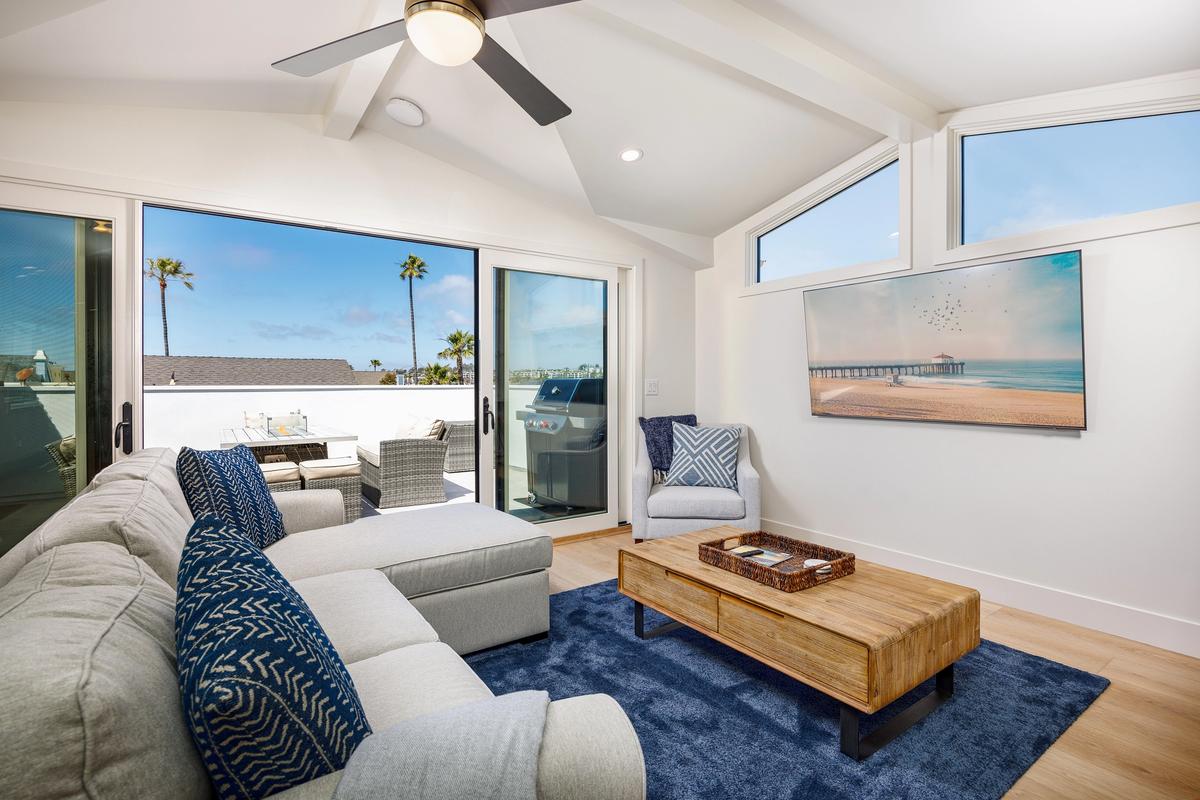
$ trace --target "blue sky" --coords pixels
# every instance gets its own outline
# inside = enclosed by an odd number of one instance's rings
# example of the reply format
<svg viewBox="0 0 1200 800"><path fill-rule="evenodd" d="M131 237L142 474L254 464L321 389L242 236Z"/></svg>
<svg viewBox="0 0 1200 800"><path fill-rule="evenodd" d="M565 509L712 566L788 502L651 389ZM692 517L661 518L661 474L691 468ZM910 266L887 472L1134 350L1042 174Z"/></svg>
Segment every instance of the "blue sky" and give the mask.
<svg viewBox="0 0 1200 800"><path fill-rule="evenodd" d="M964 242L973 242L1099 218L1200 200L1200 111L1084 124L970 136L963 141Z"/></svg>
<svg viewBox="0 0 1200 800"><path fill-rule="evenodd" d="M42 348L51 360L69 369L75 369L74 348L75 220L68 217L0 210L0 355L31 355Z"/></svg>
<svg viewBox="0 0 1200 800"><path fill-rule="evenodd" d="M411 368L408 287L398 276L399 265L411 253L423 258L428 267L428 276L414 284L419 364L431 362L445 345L441 339L455 329L474 331L474 254L473 250L174 210L149 207L145 208L144 249L146 257L177 257L196 275L194 292L174 282L168 289L167 308L172 354L264 357L344 358L359 370L370 369L369 360L378 357L386 367ZM144 353L163 354L159 293L156 282L144 279Z"/></svg>
<svg viewBox="0 0 1200 800"><path fill-rule="evenodd" d="M893 162L790 221L761 236L759 240L759 277L762 281L898 257L899 240L899 164Z"/></svg>
<svg viewBox="0 0 1200 800"><path fill-rule="evenodd" d="M590 279L508 270L504 273L508 319L505 353L508 369L553 368L576 368L584 364L604 364L606 295L604 282Z"/></svg>
<svg viewBox="0 0 1200 800"><path fill-rule="evenodd" d="M804 295L810 365L867 361L923 362L943 352L959 359L1082 359L1082 337L1079 253L1073 252L807 291Z"/></svg>

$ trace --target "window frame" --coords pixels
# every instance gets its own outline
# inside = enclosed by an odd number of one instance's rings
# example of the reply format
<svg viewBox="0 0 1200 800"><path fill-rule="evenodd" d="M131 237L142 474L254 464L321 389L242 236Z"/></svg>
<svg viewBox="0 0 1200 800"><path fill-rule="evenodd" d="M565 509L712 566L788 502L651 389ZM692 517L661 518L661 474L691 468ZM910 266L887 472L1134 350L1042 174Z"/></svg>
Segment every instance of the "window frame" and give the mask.
<svg viewBox="0 0 1200 800"><path fill-rule="evenodd" d="M858 278L906 271L912 269L912 200L911 145L884 140L853 156L750 218L744 241L745 259L744 285L739 296L747 296L806 288ZM896 257L870 262L864 262L759 282L759 239L893 163L897 161L899 169L899 186L898 251Z"/></svg>
<svg viewBox="0 0 1200 800"><path fill-rule="evenodd" d="M1200 223L1200 201L1105 217L970 243L963 243L963 142L968 136L1136 118L1200 110L1200 84L1195 75L1182 74L1059 95L1053 95L966 110L949 115L942 130L935 133L935 185L944 189L935 193L935 218L944 221L943 236L935 237L933 263L938 266L1026 251L1077 245L1084 242Z"/></svg>

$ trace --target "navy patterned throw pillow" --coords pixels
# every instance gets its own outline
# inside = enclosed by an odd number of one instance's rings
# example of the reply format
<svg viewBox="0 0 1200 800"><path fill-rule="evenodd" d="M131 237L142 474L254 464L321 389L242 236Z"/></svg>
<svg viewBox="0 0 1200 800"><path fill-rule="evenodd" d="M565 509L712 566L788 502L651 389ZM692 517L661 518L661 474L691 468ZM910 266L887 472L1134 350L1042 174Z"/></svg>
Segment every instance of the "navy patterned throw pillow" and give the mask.
<svg viewBox="0 0 1200 800"><path fill-rule="evenodd" d="M178 674L185 719L219 798L262 798L343 768L355 749L371 731L349 672L305 602L260 550L234 527L211 516L197 521L189 532L180 562L175 622Z"/></svg>
<svg viewBox="0 0 1200 800"><path fill-rule="evenodd" d="M695 413L685 415L665 416L638 419L644 433L651 465L656 474L656 482L660 482L671 468L674 448L673 427L675 422L694 427L698 423Z"/></svg>
<svg viewBox="0 0 1200 800"><path fill-rule="evenodd" d="M674 451L672 465L664 484L670 486L704 486L737 489L736 473L740 434L738 429L733 427L692 427L676 423L674 427Z"/></svg>
<svg viewBox="0 0 1200 800"><path fill-rule="evenodd" d="M250 449L243 444L229 450L199 451L184 446L177 457L177 473L182 490L194 518L215 517L235 527L260 548L264 548L285 537L282 516L269 490L264 476Z"/></svg>

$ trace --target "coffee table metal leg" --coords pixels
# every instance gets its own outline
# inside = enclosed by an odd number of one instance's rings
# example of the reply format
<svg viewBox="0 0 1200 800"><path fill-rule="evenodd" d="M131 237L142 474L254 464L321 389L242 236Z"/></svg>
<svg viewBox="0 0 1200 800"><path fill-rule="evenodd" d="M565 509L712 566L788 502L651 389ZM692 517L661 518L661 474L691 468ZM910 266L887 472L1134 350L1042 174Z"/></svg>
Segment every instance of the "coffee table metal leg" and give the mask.
<svg viewBox="0 0 1200 800"><path fill-rule="evenodd" d="M642 603L634 600L634 624L635 634L642 639L648 639L673 631L682 627L682 623L675 621L661 624L647 631L644 624L644 607Z"/></svg>
<svg viewBox="0 0 1200 800"><path fill-rule="evenodd" d="M925 717L953 695L954 683L954 665L951 664L936 674L936 688L866 737L859 739L859 711L847 705L841 705L840 726L840 747L843 754L860 761L868 757Z"/></svg>

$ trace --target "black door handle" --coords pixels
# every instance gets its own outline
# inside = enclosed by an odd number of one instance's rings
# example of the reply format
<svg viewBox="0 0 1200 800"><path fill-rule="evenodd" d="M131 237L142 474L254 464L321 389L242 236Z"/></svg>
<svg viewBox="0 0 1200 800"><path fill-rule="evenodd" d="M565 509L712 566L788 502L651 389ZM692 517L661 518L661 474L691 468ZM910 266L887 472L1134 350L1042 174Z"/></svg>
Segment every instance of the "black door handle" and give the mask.
<svg viewBox="0 0 1200 800"><path fill-rule="evenodd" d="M485 396L482 401L482 429L483 435L489 434L489 421L492 429L495 429L495 418L490 408L490 402L489 398Z"/></svg>
<svg viewBox="0 0 1200 800"><path fill-rule="evenodd" d="M122 420L115 425L114 438L114 447L119 447L123 453L127 455L131 453L133 449L132 426L132 417L133 415L131 402L125 402L122 406L121 410Z"/></svg>

